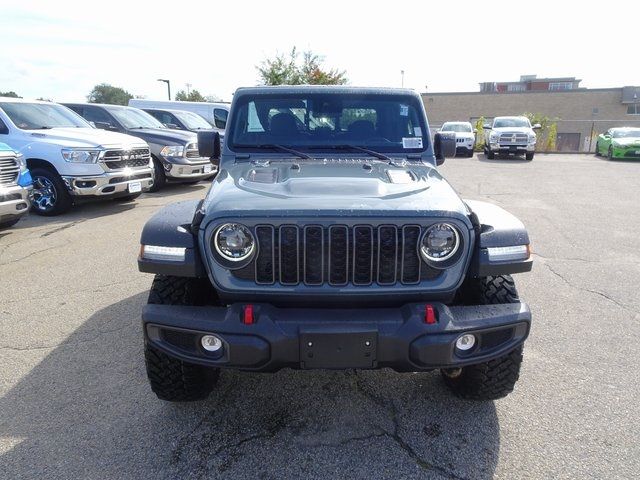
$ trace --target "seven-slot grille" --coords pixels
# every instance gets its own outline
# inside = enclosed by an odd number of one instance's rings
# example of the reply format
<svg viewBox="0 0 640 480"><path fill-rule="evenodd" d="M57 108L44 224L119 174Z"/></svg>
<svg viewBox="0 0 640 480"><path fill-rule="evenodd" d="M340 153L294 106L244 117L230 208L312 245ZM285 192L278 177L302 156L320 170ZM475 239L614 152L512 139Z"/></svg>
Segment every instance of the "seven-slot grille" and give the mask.
<svg viewBox="0 0 640 480"><path fill-rule="evenodd" d="M136 149L126 150L122 149L116 150L109 150L105 152L102 160L109 170L118 170L127 167L133 168L140 167L145 167L149 165L150 157L150 153L148 148L138 148Z"/></svg>
<svg viewBox="0 0 640 480"><path fill-rule="evenodd" d="M500 135L500 143L514 144L523 143L527 143L528 137L527 133L504 133Z"/></svg>
<svg viewBox="0 0 640 480"><path fill-rule="evenodd" d="M8 156L0 156L0 185L11 185L16 183L20 172L20 168L14 156L6 157Z"/></svg>
<svg viewBox="0 0 640 480"><path fill-rule="evenodd" d="M187 159L200 158L201 158L199 152L197 143L191 143L186 146L186 152L185 156Z"/></svg>
<svg viewBox="0 0 640 480"><path fill-rule="evenodd" d="M350 283L356 286L364 286L374 284L389 286L397 283L406 284L416 284L425 279L435 278L440 272L421 261L418 252L418 244L423 229L417 225L396 226L392 225L358 225L354 226L334 225L327 227L316 225L299 226L295 225L257 225L254 231L258 247L256 258L247 266L239 270L232 270L235 276L261 284L279 284L289 286L304 284L310 286L324 285L343 286Z"/></svg>

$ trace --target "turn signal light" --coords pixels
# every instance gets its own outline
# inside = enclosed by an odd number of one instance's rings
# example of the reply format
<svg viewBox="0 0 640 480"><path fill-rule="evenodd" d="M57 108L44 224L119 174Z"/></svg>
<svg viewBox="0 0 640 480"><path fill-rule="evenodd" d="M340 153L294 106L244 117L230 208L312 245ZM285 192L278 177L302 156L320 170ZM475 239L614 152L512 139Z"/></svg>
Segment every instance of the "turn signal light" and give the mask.
<svg viewBox="0 0 640 480"><path fill-rule="evenodd" d="M246 325L251 325L255 323L253 305L245 305L244 307L243 314L242 323Z"/></svg>
<svg viewBox="0 0 640 480"><path fill-rule="evenodd" d="M435 310L433 306L429 304L428 303L425 307L425 318L424 320L426 324L434 324L437 322Z"/></svg>

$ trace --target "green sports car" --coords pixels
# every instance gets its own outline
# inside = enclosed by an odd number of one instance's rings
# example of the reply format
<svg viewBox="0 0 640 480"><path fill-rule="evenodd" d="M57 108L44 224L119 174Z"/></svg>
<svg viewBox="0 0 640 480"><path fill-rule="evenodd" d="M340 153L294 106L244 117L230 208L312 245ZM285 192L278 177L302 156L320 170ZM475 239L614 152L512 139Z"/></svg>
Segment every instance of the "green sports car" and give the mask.
<svg viewBox="0 0 640 480"><path fill-rule="evenodd" d="M623 127L619 128L611 128L606 132L598 136L595 152L598 155L605 154L609 159L620 158L635 158L640 159L640 128Z"/></svg>

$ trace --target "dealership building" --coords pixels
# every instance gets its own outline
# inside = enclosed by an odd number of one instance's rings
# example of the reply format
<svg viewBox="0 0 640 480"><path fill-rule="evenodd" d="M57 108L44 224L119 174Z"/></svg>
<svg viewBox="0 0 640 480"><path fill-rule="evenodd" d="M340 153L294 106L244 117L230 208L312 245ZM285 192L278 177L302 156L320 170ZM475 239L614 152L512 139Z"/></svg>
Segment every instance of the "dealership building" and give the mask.
<svg viewBox="0 0 640 480"><path fill-rule="evenodd" d="M497 116L518 115L525 113L541 114L554 120L557 124L557 136L556 147L558 151L593 151L595 147L593 137L612 127L631 126L640 127L640 87L633 86L610 88L587 89L579 86L581 80L574 77L550 78L539 78L533 75L521 77L519 81L509 82L481 82L479 92L422 93L422 97L431 125L437 127L448 121L474 121L483 116L487 122Z"/></svg>

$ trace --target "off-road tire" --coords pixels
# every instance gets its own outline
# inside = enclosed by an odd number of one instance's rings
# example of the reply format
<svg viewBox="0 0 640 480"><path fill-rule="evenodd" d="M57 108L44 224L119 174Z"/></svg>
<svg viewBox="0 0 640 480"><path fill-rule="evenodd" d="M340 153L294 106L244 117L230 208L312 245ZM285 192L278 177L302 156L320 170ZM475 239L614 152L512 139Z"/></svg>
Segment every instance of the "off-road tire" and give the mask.
<svg viewBox="0 0 640 480"><path fill-rule="evenodd" d="M474 155L474 151L473 149L471 150L467 153L467 157L470 158L472 158Z"/></svg>
<svg viewBox="0 0 640 480"><path fill-rule="evenodd" d="M519 346L507 354L490 361L463 367L458 371L441 371L445 383L455 395L465 399L476 400L494 400L504 397L512 392L519 377L523 347ZM484 277L470 280L463 285L460 298L466 304L484 305L491 304L518 303L519 299L515 283L510 275Z"/></svg>
<svg viewBox="0 0 640 480"><path fill-rule="evenodd" d="M153 173L154 182L148 192L156 192L165 186L167 181L163 166L161 161L154 157L152 157L154 170Z"/></svg>
<svg viewBox="0 0 640 480"><path fill-rule="evenodd" d="M194 364L174 358L145 343L145 359L147 374L152 390L160 399L173 402L194 401L206 399L219 379L219 369ZM156 275L151 288L148 301L149 304L181 305L203 305L215 297L207 280L159 275Z"/></svg>
<svg viewBox="0 0 640 480"><path fill-rule="evenodd" d="M491 160L495 158L495 153L493 152L489 149L486 150L486 155L487 159Z"/></svg>
<svg viewBox="0 0 640 480"><path fill-rule="evenodd" d="M534 153L533 152L531 153L526 153L525 155L525 159L528 161L532 161L534 157Z"/></svg>

